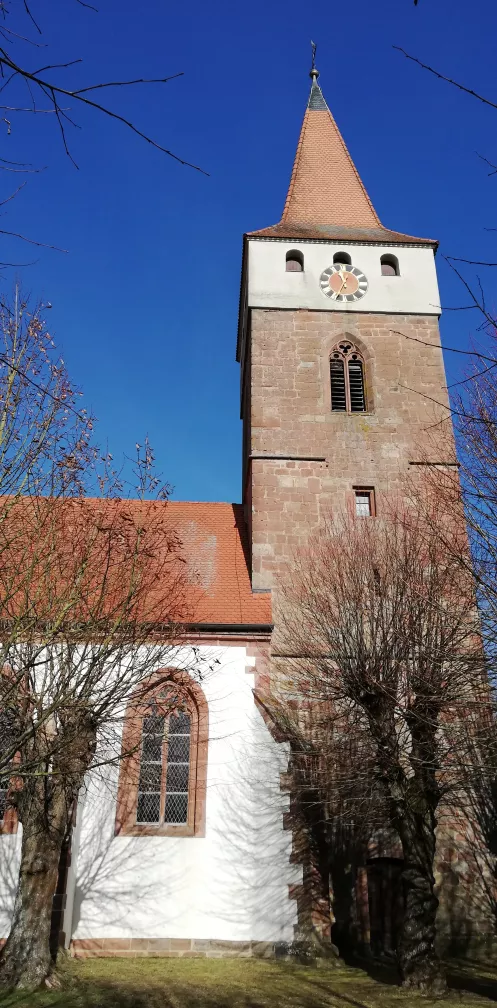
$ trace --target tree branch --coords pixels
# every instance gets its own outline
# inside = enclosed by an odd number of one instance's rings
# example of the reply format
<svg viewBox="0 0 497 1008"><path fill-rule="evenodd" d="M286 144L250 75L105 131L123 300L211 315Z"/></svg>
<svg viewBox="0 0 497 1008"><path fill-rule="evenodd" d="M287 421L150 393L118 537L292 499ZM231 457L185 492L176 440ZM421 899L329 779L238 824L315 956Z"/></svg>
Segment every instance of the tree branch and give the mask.
<svg viewBox="0 0 497 1008"><path fill-rule="evenodd" d="M65 150L69 158L75 163L68 149L62 124L60 118L56 95L60 94L76 100L88 106L97 110L123 124L142 139L181 164L194 169L207 176L207 172L198 166L183 159L155 141L123 116L98 103L76 91L72 91L53 84L42 79L34 73L24 70L11 60L5 50L0 47L0 67L6 67L13 71L13 75L20 75L26 80L37 84L44 93L48 95L54 106L62 133ZM105 86L113 86L111 82Z"/></svg>

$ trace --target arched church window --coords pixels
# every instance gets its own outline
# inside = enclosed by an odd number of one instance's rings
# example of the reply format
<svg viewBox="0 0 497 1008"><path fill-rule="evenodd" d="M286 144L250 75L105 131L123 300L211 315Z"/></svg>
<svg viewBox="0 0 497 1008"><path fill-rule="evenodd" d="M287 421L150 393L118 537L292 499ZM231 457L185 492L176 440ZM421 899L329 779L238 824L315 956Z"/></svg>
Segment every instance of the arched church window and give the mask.
<svg viewBox="0 0 497 1008"><path fill-rule="evenodd" d="M351 265L352 263L351 256L347 253L341 251L334 253L333 258L333 264L344 264Z"/></svg>
<svg viewBox="0 0 497 1008"><path fill-rule="evenodd" d="M303 272L304 268L304 258L302 253L297 250L292 250L286 253L286 272Z"/></svg>
<svg viewBox="0 0 497 1008"><path fill-rule="evenodd" d="M157 675L157 682L133 697L128 709L123 737L123 756L120 775L116 832L137 835L159 835L196 836L203 835L205 823L205 798L208 728L208 712L205 698L199 686L186 676L169 670Z"/></svg>
<svg viewBox="0 0 497 1008"><path fill-rule="evenodd" d="M396 276L400 275L399 270L399 265L397 257L391 254L383 254L380 259L381 267L381 272L383 276Z"/></svg>
<svg viewBox="0 0 497 1008"><path fill-rule="evenodd" d="M366 406L364 372L364 363L360 354L352 344L344 340L334 348L331 354L330 364L331 404L332 411L349 412L365 412Z"/></svg>

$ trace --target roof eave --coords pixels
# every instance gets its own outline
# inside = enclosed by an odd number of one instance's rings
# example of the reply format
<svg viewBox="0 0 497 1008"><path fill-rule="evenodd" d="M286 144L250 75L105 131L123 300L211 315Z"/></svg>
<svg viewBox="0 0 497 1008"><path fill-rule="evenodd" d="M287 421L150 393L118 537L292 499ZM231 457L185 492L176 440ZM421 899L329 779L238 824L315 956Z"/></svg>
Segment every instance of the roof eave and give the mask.
<svg viewBox="0 0 497 1008"><path fill-rule="evenodd" d="M332 244L337 243L355 245L359 244L380 246L391 245L421 247L431 247L436 251L440 242L436 239L411 236L385 229L381 235L367 235L367 229L357 229L357 236L338 232L341 228L337 228L337 233L331 236L324 233L316 226L315 230L309 228L307 234L299 234L292 227L282 229L280 224L245 234L243 239L258 240L287 241Z"/></svg>

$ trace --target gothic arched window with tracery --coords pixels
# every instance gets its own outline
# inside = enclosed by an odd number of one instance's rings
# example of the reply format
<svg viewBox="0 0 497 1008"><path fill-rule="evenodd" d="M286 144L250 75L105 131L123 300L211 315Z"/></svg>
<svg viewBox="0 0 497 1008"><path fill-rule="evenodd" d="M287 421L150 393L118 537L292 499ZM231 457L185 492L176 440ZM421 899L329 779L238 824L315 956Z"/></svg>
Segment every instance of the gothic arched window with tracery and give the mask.
<svg viewBox="0 0 497 1008"><path fill-rule="evenodd" d="M120 775L116 832L137 835L159 835L194 836L203 835L205 815L205 792L207 759L208 717L207 704L201 688L186 676L166 670L161 679L130 701L123 734L123 756Z"/></svg>
<svg viewBox="0 0 497 1008"><path fill-rule="evenodd" d="M365 383L363 358L355 346L347 341L342 341L331 351L330 360L331 410L350 413L366 411Z"/></svg>

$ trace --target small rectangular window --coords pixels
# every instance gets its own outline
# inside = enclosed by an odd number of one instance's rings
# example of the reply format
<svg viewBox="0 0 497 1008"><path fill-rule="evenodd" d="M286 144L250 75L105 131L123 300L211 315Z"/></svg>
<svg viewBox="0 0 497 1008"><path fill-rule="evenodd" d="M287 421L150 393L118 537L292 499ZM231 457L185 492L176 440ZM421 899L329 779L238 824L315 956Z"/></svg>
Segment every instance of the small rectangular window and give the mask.
<svg viewBox="0 0 497 1008"><path fill-rule="evenodd" d="M355 514L359 517L371 517L375 515L374 492L373 488L355 488Z"/></svg>

